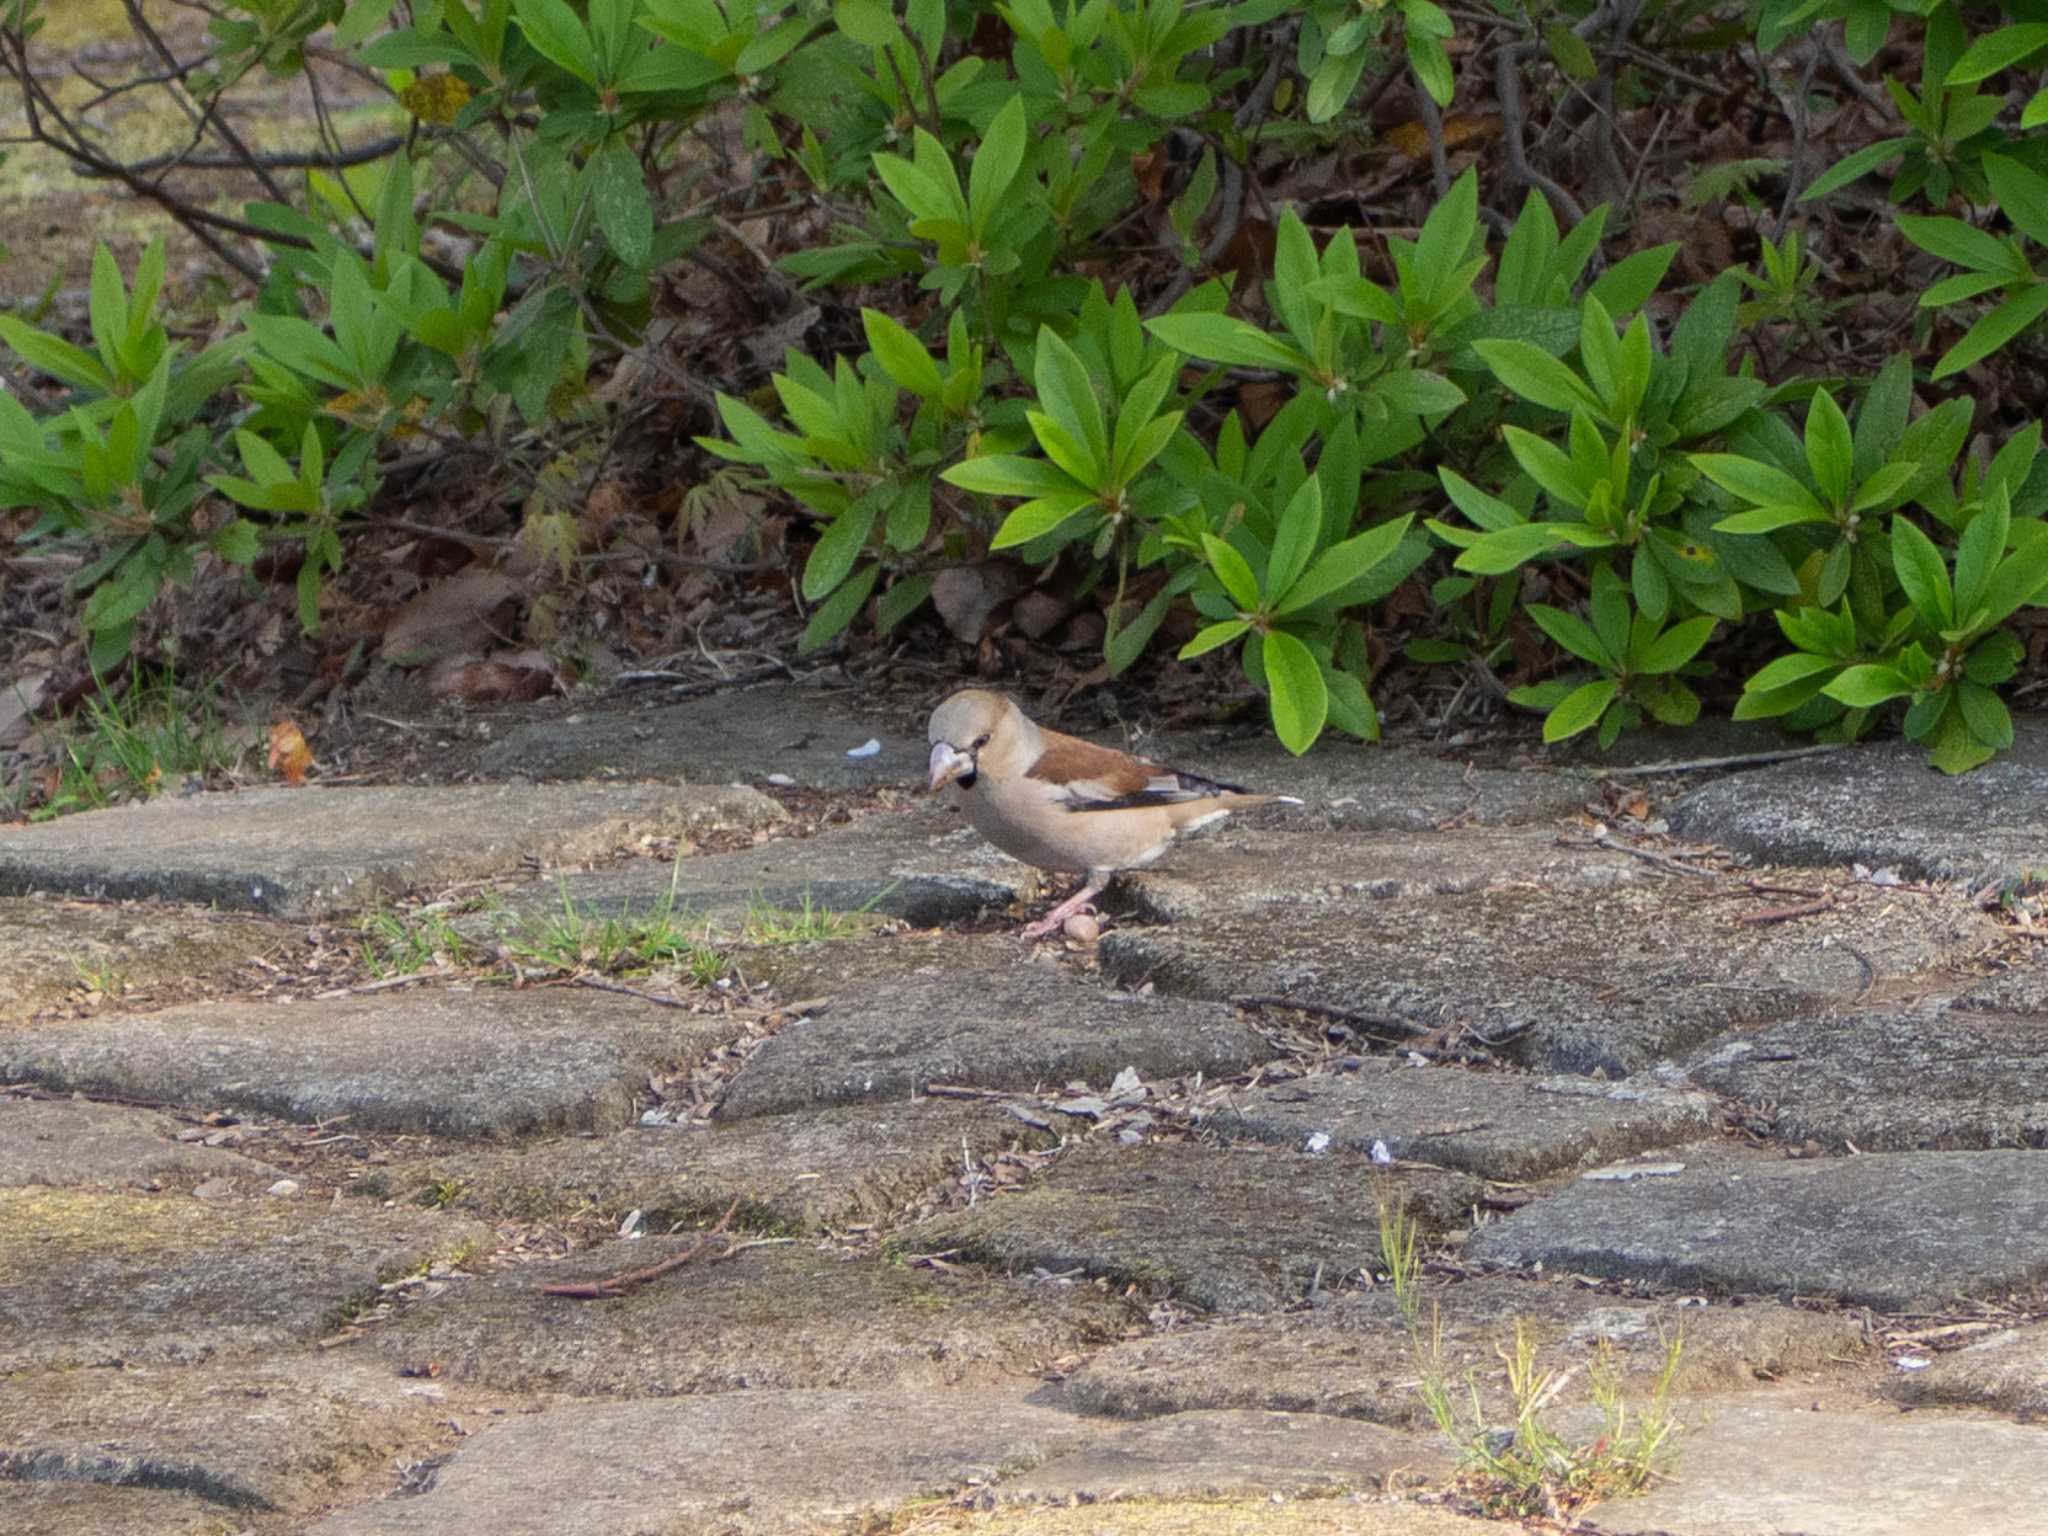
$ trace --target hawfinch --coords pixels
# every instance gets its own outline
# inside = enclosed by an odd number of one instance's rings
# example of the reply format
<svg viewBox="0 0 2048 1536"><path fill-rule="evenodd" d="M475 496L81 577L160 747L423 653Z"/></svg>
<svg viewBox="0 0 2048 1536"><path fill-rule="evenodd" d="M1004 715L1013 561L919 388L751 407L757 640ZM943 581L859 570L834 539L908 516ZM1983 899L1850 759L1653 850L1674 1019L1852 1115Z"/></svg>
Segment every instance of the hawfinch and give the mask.
<svg viewBox="0 0 2048 1536"><path fill-rule="evenodd" d="M1302 804L1293 797L1259 794L1176 770L1039 726L1007 697L976 688L954 693L935 710L930 721L930 789L945 794L993 845L1021 861L1049 871L1086 873L1083 889L1023 931L1026 938L1044 937L1086 906L1119 870L1144 867L1158 859L1178 835L1243 809L1269 803Z"/></svg>

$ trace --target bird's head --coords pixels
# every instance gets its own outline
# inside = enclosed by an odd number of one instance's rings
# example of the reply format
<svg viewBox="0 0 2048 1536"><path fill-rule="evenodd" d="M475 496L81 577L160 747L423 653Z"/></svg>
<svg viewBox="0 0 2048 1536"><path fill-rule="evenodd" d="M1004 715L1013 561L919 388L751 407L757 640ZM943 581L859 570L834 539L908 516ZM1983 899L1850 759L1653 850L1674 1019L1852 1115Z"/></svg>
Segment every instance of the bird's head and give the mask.
<svg viewBox="0 0 2048 1536"><path fill-rule="evenodd" d="M928 733L932 748L930 759L930 790L935 793L951 782L970 789L980 771L982 754L993 746L1000 749L1012 734L1013 721L1020 717L1016 706L1006 697L984 690L967 688L948 697L931 715Z"/></svg>

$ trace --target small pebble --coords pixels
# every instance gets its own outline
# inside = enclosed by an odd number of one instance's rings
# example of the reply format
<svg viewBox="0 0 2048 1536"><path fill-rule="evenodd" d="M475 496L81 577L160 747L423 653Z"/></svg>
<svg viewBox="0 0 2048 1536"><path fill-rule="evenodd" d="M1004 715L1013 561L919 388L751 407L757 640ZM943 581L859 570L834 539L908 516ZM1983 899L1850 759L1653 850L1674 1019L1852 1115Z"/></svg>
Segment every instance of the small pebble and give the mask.
<svg viewBox="0 0 2048 1536"><path fill-rule="evenodd" d="M272 1197L287 1198L297 1195L301 1187L297 1181L287 1178L276 1181L265 1192Z"/></svg>
<svg viewBox="0 0 2048 1536"><path fill-rule="evenodd" d="M1063 927L1064 937L1080 944L1094 944L1099 938L1101 930L1099 921L1094 917L1084 913L1076 913L1065 920Z"/></svg>

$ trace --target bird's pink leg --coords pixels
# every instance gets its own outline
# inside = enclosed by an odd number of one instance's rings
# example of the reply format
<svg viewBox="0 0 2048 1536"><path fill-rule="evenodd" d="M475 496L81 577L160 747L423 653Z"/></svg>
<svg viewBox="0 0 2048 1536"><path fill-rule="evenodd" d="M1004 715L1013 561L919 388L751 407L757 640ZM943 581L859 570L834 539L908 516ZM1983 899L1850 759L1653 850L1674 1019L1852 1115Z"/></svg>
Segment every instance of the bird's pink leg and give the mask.
<svg viewBox="0 0 2048 1536"><path fill-rule="evenodd" d="M1022 937L1031 940L1043 938L1060 929L1068 918L1087 908L1094 897L1100 894L1108 882L1107 877L1100 879L1091 877L1077 893L1056 907L1043 918L1022 930Z"/></svg>

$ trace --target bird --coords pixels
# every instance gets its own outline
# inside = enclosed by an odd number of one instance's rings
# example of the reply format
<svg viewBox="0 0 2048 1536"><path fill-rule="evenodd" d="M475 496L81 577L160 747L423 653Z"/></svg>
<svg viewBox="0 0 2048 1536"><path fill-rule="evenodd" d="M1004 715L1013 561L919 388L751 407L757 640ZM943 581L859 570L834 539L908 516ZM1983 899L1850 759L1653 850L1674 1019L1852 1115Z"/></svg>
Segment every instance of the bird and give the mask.
<svg viewBox="0 0 2048 1536"><path fill-rule="evenodd" d="M1086 880L1079 892L1022 931L1025 939L1043 938L1086 909L1118 871L1148 866L1160 857L1177 837L1240 810L1267 804L1301 805L1299 798L1254 792L1159 764L1041 726L1028 718L1013 698L971 687L951 694L934 710L929 723L931 793L944 792L989 842L1019 860L1048 871L1084 873Z"/></svg>

